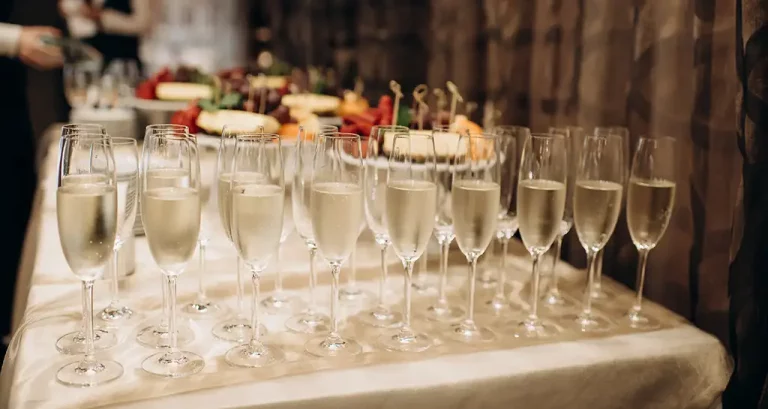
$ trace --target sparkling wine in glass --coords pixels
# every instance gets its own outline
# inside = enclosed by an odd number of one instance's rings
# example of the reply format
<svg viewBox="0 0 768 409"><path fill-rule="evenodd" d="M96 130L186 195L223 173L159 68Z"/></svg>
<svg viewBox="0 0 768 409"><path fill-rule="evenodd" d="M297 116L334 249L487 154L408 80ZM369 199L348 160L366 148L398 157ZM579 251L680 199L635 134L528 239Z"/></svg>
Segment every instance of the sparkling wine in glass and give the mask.
<svg viewBox="0 0 768 409"><path fill-rule="evenodd" d="M568 169L565 137L558 134L532 134L524 144L518 178L517 195L517 212L520 232L523 243L533 259L529 310L525 319L513 321L503 329L516 337L537 338L551 336L557 332L557 328L547 321L540 318L538 312L540 277L539 267L541 256L546 253L560 232L566 203Z"/></svg>
<svg viewBox="0 0 768 409"><path fill-rule="evenodd" d="M337 132L337 127L323 127L317 132L308 132L300 127L297 139L295 162L295 172L293 176L293 189L291 197L293 218L296 231L304 241L309 253L309 270L308 274L309 282L309 296L307 306L303 311L290 317L286 322L286 327L293 332L311 334L326 333L330 327L330 317L318 311L315 294L315 290L317 279L315 269L315 259L317 252L317 247L312 227L312 220L310 216L313 167L313 163L318 146L323 135L328 132L333 133Z"/></svg>
<svg viewBox="0 0 768 409"><path fill-rule="evenodd" d="M469 265L466 315L463 321L451 327L445 334L449 338L462 342L471 343L489 342L495 339L495 335L490 329L478 326L474 319L475 295L477 260L486 250L497 232L500 198L501 193L500 180L502 161L502 152L500 138L492 134L466 134L460 139L453 174L451 200L454 228L457 242Z"/></svg>
<svg viewBox="0 0 768 409"><path fill-rule="evenodd" d="M399 328L383 334L379 340L383 347L389 350L404 352L420 352L432 346L433 342L427 335L414 330L411 323L411 301L413 270L414 264L425 251L434 228L437 205L436 161L435 146L432 133L413 131L396 134L389 160L386 189L385 222L395 252L403 264L404 270L404 280L403 321Z"/></svg>
<svg viewBox="0 0 768 409"><path fill-rule="evenodd" d="M514 196L517 182L518 158L517 142L519 138L527 138L530 133L529 128L514 126L499 126L494 128L492 133L499 137L500 158L501 164L499 168L500 198L497 228L495 235L496 240L501 244L502 253L499 261L497 283L493 297L485 302L485 310L493 315L497 316L510 311L510 304L506 294L507 263L509 242L518 230L518 224Z"/></svg>
<svg viewBox="0 0 768 409"><path fill-rule="evenodd" d="M72 355L81 355L85 353L86 342L85 331L85 315L82 315L80 328L76 331L68 333L60 337L56 343L56 349L63 354ZM110 138L107 134L105 129L102 125L94 124L76 123L62 126L60 134L62 138L68 136L77 136L80 138L100 138L108 141ZM117 344L117 338L113 332L103 328L95 327L93 343L94 350L102 350L110 348Z"/></svg>
<svg viewBox="0 0 768 409"><path fill-rule="evenodd" d="M170 335L170 344L167 350L150 356L142 362L142 367L146 372L159 376L177 378L192 375L202 370L205 364L203 358L192 352L179 350L177 341L176 290L178 277L183 273L189 260L194 254L200 231L201 203L200 198L200 168L196 140L187 134L177 133L165 133L154 136L145 146L145 160L142 165L141 202L143 222L149 248L153 258L165 277L168 294L168 331ZM160 173L169 179L159 178L155 173ZM165 185L157 181L170 182ZM166 172L176 176L171 178Z"/></svg>
<svg viewBox="0 0 768 409"><path fill-rule="evenodd" d="M132 318L134 311L120 301L119 294L119 280L118 273L121 265L119 256L122 246L127 238L132 237L138 199L139 157L136 140L132 138L120 138L112 137L110 140L115 160L118 209L117 230L111 263L111 300L109 305L99 314L99 318L109 326L118 326Z"/></svg>
<svg viewBox="0 0 768 409"><path fill-rule="evenodd" d="M436 162L437 207L433 234L440 247L440 277L437 298L424 312L424 317L432 321L447 323L454 323L462 318L466 312L462 307L450 303L447 297L448 283L448 259L450 246L455 238L452 209L453 166L456 158L455 151L461 137L459 133L446 128L434 128L433 137L437 157Z"/></svg>
<svg viewBox="0 0 768 409"><path fill-rule="evenodd" d="M236 285L237 306L235 316L214 325L212 333L216 338L233 342L244 342L251 337L251 323L245 312L243 291L242 260L233 239L232 230L232 195L231 188L236 140L239 132L232 131L226 126L221 137L217 164L216 181L218 207L221 224L228 239L237 252L236 273L237 280ZM257 172L248 173L243 170L238 177L243 184L246 180L257 184L265 177ZM259 330L264 334L267 330L262 326Z"/></svg>
<svg viewBox="0 0 768 409"><path fill-rule="evenodd" d="M643 292L648 255L665 234L674 208L676 188L675 161L675 140L670 137L640 137L633 160L627 196L627 223L632 240L639 253L637 280L637 297L625 320L630 327L637 329L651 329L660 326L657 321L643 312L642 308Z"/></svg>
<svg viewBox="0 0 768 409"><path fill-rule="evenodd" d="M581 332L601 332L610 329L612 323L594 312L592 308L592 293L595 274L597 253L604 247L612 235L620 214L625 175L623 156L623 140L620 136L611 135L607 136L589 136L585 138L581 148L577 168L573 201L575 226L579 240L587 255L587 267L588 279L584 294L583 311L576 317L566 316L564 320Z"/></svg>
<svg viewBox="0 0 768 409"><path fill-rule="evenodd" d="M580 152L584 141L584 133L582 128L574 126L569 126L560 128L552 127L549 128L549 134L555 134L562 135L565 140L566 152L568 167L568 181L566 189L566 201L563 219L560 226L560 231L549 251L552 255L552 263L550 269L550 284L544 296L543 300L548 307L553 310L562 309L570 306L568 301L562 294L559 287L559 276L557 270L561 252L563 239L573 227L573 201L575 186L575 182Z"/></svg>
<svg viewBox="0 0 768 409"><path fill-rule="evenodd" d="M371 326L384 328L393 327L401 322L402 314L396 311L392 311L386 302L388 278L387 252L391 245L391 240L385 221L388 161L382 154L382 146L385 139L393 138L396 133L408 133L408 127L391 126L374 126L369 137L364 144L366 151L364 163L365 167L365 200L364 204L365 212L365 217L380 251L380 270L379 289L377 297L376 306L359 314L357 319Z"/></svg>
<svg viewBox="0 0 768 409"><path fill-rule="evenodd" d="M258 133L237 135L231 181L231 232L233 241L242 260L251 272L252 293L251 332L249 341L231 349L225 355L226 361L234 366L249 367L261 367L270 365L284 360L284 354L280 348L262 342L259 319L259 307L260 277L278 252L283 228L283 218L285 195L285 182L280 137L273 134ZM257 174L263 176L257 180L252 176Z"/></svg>
<svg viewBox="0 0 768 409"><path fill-rule="evenodd" d="M626 170L626 177L624 183L625 192L628 187L630 163L632 156L630 152L631 146L630 136L628 128L620 126L603 126L595 128L594 134L598 136L603 136L614 135L622 138L624 146L622 153L623 165ZM597 300L603 300L611 297L602 287L602 271L604 250L600 250L597 255L596 262L595 277L592 290L592 297ZM626 200L626 193L623 198ZM623 202L623 206L627 203Z"/></svg>
<svg viewBox="0 0 768 409"><path fill-rule="evenodd" d="M123 367L115 361L95 358L94 353L93 288L95 280L101 277L110 259L118 227L118 204L114 158L110 141L101 138L75 132L60 139L57 198L57 216L59 236L65 258L71 270L82 282L82 302L85 321L85 346L83 359L60 367L55 379L66 385L85 387L95 386L115 380L123 374Z"/></svg>
<svg viewBox="0 0 768 409"><path fill-rule="evenodd" d="M309 212L314 240L321 255L328 263L331 269L332 282L331 289L331 326L329 335L310 339L305 346L307 352L317 356L353 356L362 352L362 347L353 339L341 336L338 326L339 293L339 279L342 265L349 257L353 249L359 233L359 227L363 218L363 155L359 135L346 133L323 133L320 138L313 163L313 167Z"/></svg>
<svg viewBox="0 0 768 409"><path fill-rule="evenodd" d="M141 329L138 333L136 339L139 344L151 348L168 348L170 344L169 324L167 320L169 313L168 295L165 276L159 275L162 298L162 309L159 322ZM154 169L146 175L140 173L140 181L145 180L151 187L181 187L188 186L188 172L177 169ZM188 135L189 139L194 137L188 133L187 126L172 124L153 124L146 127L145 131L141 163L146 163L150 151L146 148L153 145L153 139L159 135L169 134ZM180 346L186 345L194 340L194 332L182 322L177 324L177 341ZM137 209L137 219L143 213L141 204Z"/></svg>

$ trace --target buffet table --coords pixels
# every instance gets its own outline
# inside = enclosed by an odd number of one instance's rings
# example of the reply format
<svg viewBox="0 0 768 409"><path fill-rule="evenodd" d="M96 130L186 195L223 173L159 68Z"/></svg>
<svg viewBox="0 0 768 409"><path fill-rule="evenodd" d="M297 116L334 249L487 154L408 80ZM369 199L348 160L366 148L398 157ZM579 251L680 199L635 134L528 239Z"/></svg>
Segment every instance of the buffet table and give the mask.
<svg viewBox="0 0 768 409"><path fill-rule="evenodd" d="M110 357L122 363L126 373L117 381L93 388L73 389L57 383L54 376L59 367L79 357L60 355L53 346L59 336L78 327L80 304L80 285L68 269L59 245L55 208L55 150L47 158L47 175L40 187L41 203L35 213L40 227L27 299L21 306L25 314L5 360L0 381L0 407L21 408L207 408L226 407L251 408L592 408L710 408L726 385L730 370L729 358L718 340L686 323L683 319L649 302L648 311L663 323L662 330L638 333L624 327L600 337L566 333L545 342L525 341L509 337L478 347L437 340L435 347L423 353L407 355L382 351L374 346L378 332L349 320L343 328L365 346L363 355L348 361L314 358L302 352L306 336L286 333L283 324L287 316L265 316L269 340L283 346L289 362L264 369L229 368L221 356L233 345L213 338L210 333L212 322L189 322L197 338L186 348L205 357L206 366L202 373L189 378L167 381L142 372L140 362L154 352L135 343L136 331L159 316L159 275L143 237L136 238L136 272L121 282L121 297L141 313L128 328L119 330L119 346L96 355ZM209 296L234 308L234 252L219 230L215 212L203 215L214 239L208 249ZM281 252L285 289L306 296L307 253L297 237L291 236ZM375 292L379 253L370 237L364 233L358 247L358 278L363 286ZM613 296L611 303L598 305L598 311L618 319L630 304L633 293L606 278L604 285ZM514 298L523 303L520 295L530 264L519 245L509 260ZM467 270L457 250L451 257L451 280L454 300L459 303ZM179 283L180 305L191 300L196 289L197 263L193 261ZM583 281L583 272L560 263L567 295L577 297ZM320 280L317 296L327 308L329 271L318 263ZM399 262L390 258L391 286L396 295L403 293ZM96 311L108 303L107 282L99 282L96 288ZM440 328L417 319L415 326L431 335L440 333ZM272 276L266 276L261 287L267 294L273 286ZM429 299L416 297L413 311L418 311ZM355 314L354 308L346 308L344 315ZM204 166L211 166L210 153Z"/></svg>

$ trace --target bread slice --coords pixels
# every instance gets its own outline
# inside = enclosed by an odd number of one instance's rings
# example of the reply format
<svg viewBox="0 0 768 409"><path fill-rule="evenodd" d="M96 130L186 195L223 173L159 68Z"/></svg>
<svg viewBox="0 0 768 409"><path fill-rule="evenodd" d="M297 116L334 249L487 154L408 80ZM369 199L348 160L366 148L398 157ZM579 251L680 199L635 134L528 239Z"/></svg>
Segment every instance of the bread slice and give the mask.
<svg viewBox="0 0 768 409"><path fill-rule="evenodd" d="M304 110L317 115L335 115L339 108L341 101L341 99L337 97L328 95L312 94L287 94L282 97L281 103L292 110Z"/></svg>
<svg viewBox="0 0 768 409"><path fill-rule="evenodd" d="M413 131L408 132L412 135L417 134L433 135L435 153L437 157L437 161L442 162L452 160L458 156L467 152L467 148L466 141L462 142L460 147L460 136L457 132L427 131ZM424 162L429 155L428 153L431 149L426 138L413 138L411 143L412 157L415 162ZM394 131L384 132L382 144L382 151L386 157L390 157L393 152L394 139L398 133Z"/></svg>
<svg viewBox="0 0 768 409"><path fill-rule="evenodd" d="M230 130L237 132L257 132L263 125L265 133L277 133L280 128L280 124L274 117L245 111L233 110L219 110L214 112L202 111L196 121L196 125L208 133L214 135L221 135L225 126Z"/></svg>

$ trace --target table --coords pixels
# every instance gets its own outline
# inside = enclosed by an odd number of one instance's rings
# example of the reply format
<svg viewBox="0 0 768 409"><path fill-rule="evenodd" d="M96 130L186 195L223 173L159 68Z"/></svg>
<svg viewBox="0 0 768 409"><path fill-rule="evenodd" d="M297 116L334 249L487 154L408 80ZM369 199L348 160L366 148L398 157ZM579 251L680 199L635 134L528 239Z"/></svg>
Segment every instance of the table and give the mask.
<svg viewBox="0 0 768 409"><path fill-rule="evenodd" d="M55 382L55 370L78 357L58 355L53 344L59 336L78 327L80 301L79 284L69 272L58 244L53 174L56 155L48 155L48 175L41 187L41 203L36 212L40 228L36 243L37 251L21 330L14 341L18 354L11 348L0 376L0 407L21 408L213 408L217 407L262 408L566 408L708 408L724 388L730 373L730 362L722 345L715 338L686 323L683 319L650 302L647 310L664 322L664 330L637 333L621 328L612 336L594 338L568 333L546 343L525 342L509 338L478 348L442 341L423 354L407 355L386 352L374 349L377 332L352 323L344 327L364 344L366 354L346 362L307 357L300 348L307 337L280 332L285 316L264 317L273 341L284 345L290 363L263 369L230 368L221 356L233 345L212 339L209 322L191 323L197 338L188 348L206 357L206 367L201 374L187 379L165 380L142 373L140 362L155 351L138 346L133 340L140 323L119 331L120 345L99 355L115 358L125 366L125 374L116 382L90 389L72 389ZM136 239L136 273L122 282L122 297L142 313L145 323L157 317L159 304L158 273L153 264L144 238ZM208 252L209 294L233 307L233 252L217 231ZM307 262L306 252L297 238L291 237L282 250L285 288L303 296ZM378 268L378 251L364 234L358 247L358 278L373 292ZM522 303L520 295L530 263L517 245L508 261L514 282L512 298ZM632 292L607 279L604 285L615 297L613 304L601 307L604 314L617 317L628 307ZM566 293L577 297L584 273L560 262ZM179 282L180 305L192 299L196 283L196 263L190 263L189 270ZM451 260L451 285L457 298L467 270L456 251ZM96 310L108 303L107 283L99 282L96 289ZM318 267L321 282L317 297L327 301L328 268ZM416 327L436 335L440 330L417 320ZM401 289L401 275L391 274L391 289ZM272 275L266 275L262 288L268 291L273 287ZM400 272L396 259L390 258L390 273ZM429 299L416 299L415 312ZM354 314L354 308L346 308L345 315Z"/></svg>

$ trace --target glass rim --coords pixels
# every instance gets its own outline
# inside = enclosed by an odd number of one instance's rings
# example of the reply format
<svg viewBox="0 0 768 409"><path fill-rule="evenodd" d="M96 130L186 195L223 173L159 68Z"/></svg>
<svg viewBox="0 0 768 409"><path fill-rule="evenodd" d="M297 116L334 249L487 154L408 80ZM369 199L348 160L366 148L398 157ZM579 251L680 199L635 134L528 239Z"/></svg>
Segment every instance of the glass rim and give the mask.
<svg viewBox="0 0 768 409"><path fill-rule="evenodd" d="M152 138L160 138L176 140L195 140L194 135L187 132L171 131L161 133L153 135L152 134Z"/></svg>
<svg viewBox="0 0 768 409"><path fill-rule="evenodd" d="M114 143L112 144L122 145L126 145L130 144L137 145L137 141L135 138L127 137L110 137L109 140Z"/></svg>
<svg viewBox="0 0 768 409"><path fill-rule="evenodd" d="M647 135L641 135L638 140L660 141L670 141L674 143L676 143L676 138L666 135L651 135L645 134Z"/></svg>
<svg viewBox="0 0 768 409"><path fill-rule="evenodd" d="M532 133L528 136L532 139L543 139L541 140L550 139L565 139L565 135L554 133L545 133L539 132L537 133Z"/></svg>
<svg viewBox="0 0 768 409"><path fill-rule="evenodd" d="M465 133L459 133L461 138L478 139L500 139L501 137L500 135L490 132L476 132L472 133L468 132L463 132Z"/></svg>
<svg viewBox="0 0 768 409"><path fill-rule="evenodd" d="M348 139L350 140L355 139L359 140L362 139L362 136L358 134L354 133L338 132L330 132L326 133L321 133L320 135L327 138L334 139L342 139L340 140Z"/></svg>
<svg viewBox="0 0 768 409"><path fill-rule="evenodd" d="M525 132L531 133L531 132L530 128L525 126L519 125L496 125L491 128L492 131L496 129L507 130L514 130L527 131Z"/></svg>
<svg viewBox="0 0 768 409"><path fill-rule="evenodd" d="M108 141L112 139L108 134L104 133L97 132L85 130L80 130L82 131L78 131L62 135L60 135L60 139L96 139L101 140Z"/></svg>
<svg viewBox="0 0 768 409"><path fill-rule="evenodd" d="M234 135L236 140L257 140L268 139L272 140L276 139L280 141L283 139L279 134L271 133L251 132L246 133L241 133Z"/></svg>
<svg viewBox="0 0 768 409"><path fill-rule="evenodd" d="M394 139L408 137L413 137L413 136L432 139L433 137L433 133L432 131L426 132L419 132L413 133L409 131L407 132L395 132Z"/></svg>
<svg viewBox="0 0 768 409"><path fill-rule="evenodd" d="M81 127L88 128L97 128L105 131L105 127L103 125L95 123L69 123L62 125L61 129L69 129Z"/></svg>
<svg viewBox="0 0 768 409"><path fill-rule="evenodd" d="M146 126L144 130L167 129L183 129L187 131L188 131L189 127L185 125L175 124L165 123L167 124L151 124Z"/></svg>

